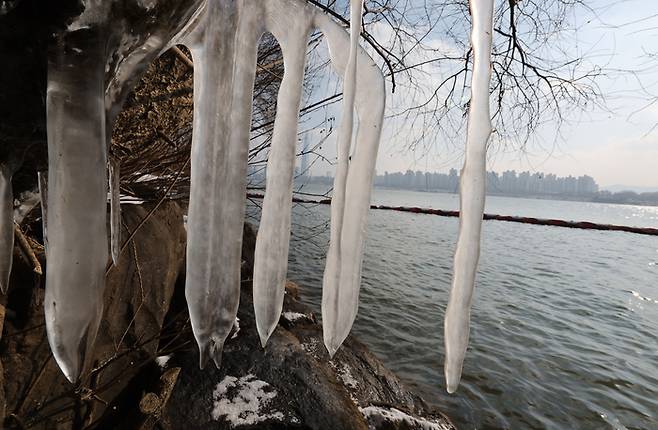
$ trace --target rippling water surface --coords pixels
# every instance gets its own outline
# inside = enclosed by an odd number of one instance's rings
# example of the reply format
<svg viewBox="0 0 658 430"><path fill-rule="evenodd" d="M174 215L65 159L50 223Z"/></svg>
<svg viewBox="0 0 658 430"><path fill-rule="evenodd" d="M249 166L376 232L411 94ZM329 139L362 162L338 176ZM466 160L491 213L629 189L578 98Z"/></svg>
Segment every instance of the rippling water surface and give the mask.
<svg viewBox="0 0 658 430"><path fill-rule="evenodd" d="M471 338L459 391L451 396L445 392L443 374L443 318L451 280L451 265L459 221L454 218L371 210L363 272L360 307L353 332L396 373L452 418L459 428L658 429L658 238L619 232L591 231L493 221L486 221L483 227L483 246L472 313ZM329 206L303 206L294 209L289 277L303 286L303 298L318 311L328 234ZM658 227L658 208L497 197L488 197L486 211L492 213ZM378 189L374 192L373 203L458 209L458 197L453 195Z"/></svg>

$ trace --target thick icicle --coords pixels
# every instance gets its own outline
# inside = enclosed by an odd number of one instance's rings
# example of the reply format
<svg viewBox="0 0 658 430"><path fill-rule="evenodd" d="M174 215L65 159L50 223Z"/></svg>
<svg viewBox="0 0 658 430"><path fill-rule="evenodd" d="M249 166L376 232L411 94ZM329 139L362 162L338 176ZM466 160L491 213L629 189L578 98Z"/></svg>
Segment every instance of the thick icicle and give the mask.
<svg viewBox="0 0 658 430"><path fill-rule="evenodd" d="M470 310L480 249L480 239L485 197L486 163L486 147L491 131L491 124L489 106L489 88L491 75L490 60L492 40L493 0L470 0L472 23L471 40L474 64L469 111L466 149L464 166L461 173L460 196L460 228L454 261L454 272L451 293L445 317L445 375L448 393L452 393L457 389L461 376L463 361L468 346Z"/></svg>
<svg viewBox="0 0 658 430"><path fill-rule="evenodd" d="M115 266L118 264L120 249L121 225L120 189L120 168L119 161L114 159L110 158L108 163L109 183L110 205L110 244L112 261Z"/></svg>
<svg viewBox="0 0 658 430"><path fill-rule="evenodd" d="M190 198L189 202L186 293L193 331L200 349L200 364L202 368L211 357L219 367L224 342L232 328L237 314L240 292L241 247L246 189L246 172L253 90L259 33L258 10L259 2L216 0L207 3L200 25L184 42L191 50L194 63L194 110Z"/></svg>
<svg viewBox="0 0 658 430"><path fill-rule="evenodd" d="M333 66L340 72L345 72L343 110L338 139L338 162L331 207L331 236L324 275L322 308L324 343L332 357L349 333L357 313L363 249L372 182L384 110L384 82L380 70L358 45L362 4L360 0L351 2L352 26L350 49L345 49L348 41L346 35L326 17L318 15L318 25L327 39ZM353 114L355 107L358 117L357 135L352 161L348 160L352 136Z"/></svg>
<svg viewBox="0 0 658 430"><path fill-rule="evenodd" d="M47 181L47 173L40 171L37 172L38 186L40 198L41 211L42 231L44 248L47 252L48 247L47 228L47 214L48 210L47 201L48 190Z"/></svg>
<svg viewBox="0 0 658 430"><path fill-rule="evenodd" d="M8 288L13 258L14 236L13 207L14 203L11 179L11 173L8 167L0 162L0 288L2 293L6 293Z"/></svg>
<svg viewBox="0 0 658 430"><path fill-rule="evenodd" d="M267 15L277 14L267 27L278 41L282 49L285 71L278 95L276 116L267 166L267 181L255 251L253 287L253 297L257 329L263 346L277 326L282 309L287 269L291 222L291 203L293 191L293 178L299 113L308 33L310 29L310 15L301 13L295 14L277 13L280 9L276 8Z"/></svg>
<svg viewBox="0 0 658 430"><path fill-rule="evenodd" d="M107 194L105 128L104 81L105 56L104 51L105 40L94 30L80 30L66 35L67 43L59 41L49 61L47 100L47 126L49 159L48 226L48 267L46 277L45 312L49 342L55 358L66 377L72 382L78 379L83 369L85 356L95 337L101 319L105 266L107 261L106 198Z"/></svg>
<svg viewBox="0 0 658 430"><path fill-rule="evenodd" d="M356 77L358 40L360 36L362 0L352 0L350 11L351 24L349 58L344 70L342 116L337 140L337 165L334 182L331 207L330 241L323 280L323 290L322 309L324 342L331 358L344 340L343 331L337 327L348 323L348 332L352 325L350 317L340 315L341 311L349 309L350 314L353 303L341 301L341 294L347 286L341 286L342 250L341 241L345 207L345 198L349 159L353 130L354 102L356 86Z"/></svg>

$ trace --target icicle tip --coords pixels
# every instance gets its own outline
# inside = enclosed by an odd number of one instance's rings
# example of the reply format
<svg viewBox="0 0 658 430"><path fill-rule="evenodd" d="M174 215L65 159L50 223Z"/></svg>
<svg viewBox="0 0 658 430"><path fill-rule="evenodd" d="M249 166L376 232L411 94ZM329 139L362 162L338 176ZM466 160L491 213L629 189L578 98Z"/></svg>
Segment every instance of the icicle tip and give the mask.
<svg viewBox="0 0 658 430"><path fill-rule="evenodd" d="M1 270L0 273L0 290L3 294L7 294L9 285L11 269L9 266L8 270Z"/></svg>
<svg viewBox="0 0 658 430"><path fill-rule="evenodd" d="M199 366L202 371L211 359L214 363L217 369L221 368L222 357L223 349L223 342L219 342L213 338L208 341L203 343L199 342L199 351L200 357Z"/></svg>
<svg viewBox="0 0 658 430"><path fill-rule="evenodd" d="M343 342L336 342L335 339L327 339L325 338L324 342L325 348L326 348L329 355L330 359L333 359L337 351L340 347L342 343Z"/></svg>
<svg viewBox="0 0 658 430"><path fill-rule="evenodd" d="M276 324L271 327L267 328L267 330L262 330L259 326L258 328L258 332L262 348L265 348L268 341L271 336L276 328Z"/></svg>
<svg viewBox="0 0 658 430"><path fill-rule="evenodd" d="M450 372L446 369L445 375L446 383L446 389L449 394L453 394L457 391L460 381L461 372L455 373Z"/></svg>

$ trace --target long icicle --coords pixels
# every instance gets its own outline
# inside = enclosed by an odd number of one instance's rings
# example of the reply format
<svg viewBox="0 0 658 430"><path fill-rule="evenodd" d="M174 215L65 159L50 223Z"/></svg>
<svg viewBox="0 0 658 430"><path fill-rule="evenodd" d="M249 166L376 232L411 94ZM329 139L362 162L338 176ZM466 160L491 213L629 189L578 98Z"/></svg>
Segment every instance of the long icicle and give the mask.
<svg viewBox="0 0 658 430"><path fill-rule="evenodd" d="M492 40L493 10L494 4L493 0L470 0L472 23L471 40L474 66L471 84L471 99L469 109L466 149L464 166L461 173L460 194L460 228L454 260L454 272L451 293L445 316L445 375L448 393L453 393L457 389L461 376L464 357L468 346L470 311L480 250L480 238L485 199L486 163L486 147L492 129L491 125L489 105L489 90L491 74L490 61Z"/></svg>
<svg viewBox="0 0 658 430"><path fill-rule="evenodd" d="M371 193L383 119L385 100L384 80L379 69L371 60L369 64L359 64L359 74L356 98L356 112L359 118L356 135L356 142L349 168L346 186L345 211L341 242L340 279L339 284L340 294L336 316L336 331L333 338L334 343L333 348L338 348L350 332L358 310L361 271Z"/></svg>
<svg viewBox="0 0 658 430"><path fill-rule="evenodd" d="M380 70L372 60L358 45L358 71L356 75L354 98L353 102L358 118L355 147L342 187L334 186L334 200L337 187L342 195L334 210L332 199L332 230L336 226L328 254L324 277L323 294L323 326L325 345L332 356L348 335L357 314L361 274L362 255L366 232L366 226L372 183L383 119L385 100L384 80ZM339 72L349 68L350 60L342 46L346 38L345 34L323 16L319 16L318 24L328 41L332 63ZM352 47L360 30L355 29L351 36ZM344 110L351 106L345 103Z"/></svg>
<svg viewBox="0 0 658 430"><path fill-rule="evenodd" d="M341 122L338 135L337 150L337 165L333 189L331 212L330 240L323 280L323 289L322 308L324 342L329 354L332 358L342 341L340 331L337 327L341 320L339 313L341 308L341 243L345 206L345 195L349 163L349 154L352 140L354 116L354 102L356 91L357 63L357 52L359 48L359 40L361 28L362 0L351 0L350 15L351 22L349 58L345 67L343 82L343 105Z"/></svg>
<svg viewBox="0 0 658 430"><path fill-rule="evenodd" d="M104 91L105 43L98 31L85 29L66 35L70 42L59 41L48 65L47 122L49 168L48 217L48 265L46 277L45 310L48 339L56 361L69 381L77 381L83 369L86 354L94 340L101 318L105 268L108 255L106 223L106 199L107 195Z"/></svg>
<svg viewBox="0 0 658 430"><path fill-rule="evenodd" d="M14 221L13 223L14 202L11 179L11 173L8 167L0 162L0 289L2 293L6 293L8 288L13 259L14 237Z"/></svg>
<svg viewBox="0 0 658 430"><path fill-rule="evenodd" d="M253 286L253 295L256 324L263 348L276 327L282 310L286 279L291 225L291 203L293 191L293 178L299 113L304 73L308 33L310 29L310 20L308 14L284 14L272 20L273 24L270 29L281 46L285 71L278 94L276 116L267 166L266 191L263 204L255 251Z"/></svg>
<svg viewBox="0 0 658 430"><path fill-rule="evenodd" d="M219 367L224 341L234 325L239 304L240 286L241 249L244 215L247 157L258 40L260 36L257 4L243 1L215 0L208 3L198 31L191 34L185 43L191 50L194 63L194 110L190 199L189 206L188 223L186 295L193 331L200 349L200 366L204 367L210 357Z"/></svg>
<svg viewBox="0 0 658 430"><path fill-rule="evenodd" d="M110 205L110 244L112 261L115 266L118 264L121 244L121 217L120 194L120 168L119 161L113 158L110 158L108 164L109 183Z"/></svg>

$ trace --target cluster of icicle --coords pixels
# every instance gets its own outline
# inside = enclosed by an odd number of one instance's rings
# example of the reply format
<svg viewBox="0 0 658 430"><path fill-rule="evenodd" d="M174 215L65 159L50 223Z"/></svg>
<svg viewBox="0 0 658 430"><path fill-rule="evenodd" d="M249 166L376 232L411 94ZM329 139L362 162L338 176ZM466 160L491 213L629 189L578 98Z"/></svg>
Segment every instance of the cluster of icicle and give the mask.
<svg viewBox="0 0 658 430"><path fill-rule="evenodd" d="M282 308L287 267L296 137L308 38L312 30L320 30L326 39L333 67L344 76L343 111L338 134L338 159L331 210L331 232L323 284L322 313L325 345L332 356L348 335L357 313L363 249L372 182L383 117L385 99L383 74L360 46L362 0L351 0L351 35L317 8L301 0L216 0L201 2L172 29L148 35L140 46L127 52L111 69L108 65L107 41L118 36L107 22L111 1L87 0L86 8L53 50L48 69L47 123L49 167L48 178L39 177L48 257L45 306L48 339L57 363L70 381L75 383L85 370L85 357L93 343L101 320L104 282L109 247L115 265L120 253L119 167L114 160L108 160L107 149L112 126L125 96L151 61L176 43L189 48L194 61L194 113L188 229L186 294L193 331L200 350L201 367L211 358L219 367L223 345L234 324L238 310L247 159L258 41L265 32L271 32L281 46L285 70L279 93L267 174L266 191L256 246L253 285L256 322L263 347L276 328ZM484 154L490 130L488 95L493 0L471 0L473 53L475 59L465 167L462 176L462 215L452 292L446 318L446 374L449 392L457 388L468 337L468 318L477 262L484 197ZM13 244L11 176L0 163L0 286L6 292ZM111 205L109 246L106 228L108 178ZM158 2L135 0L139 6L149 11Z"/></svg>

